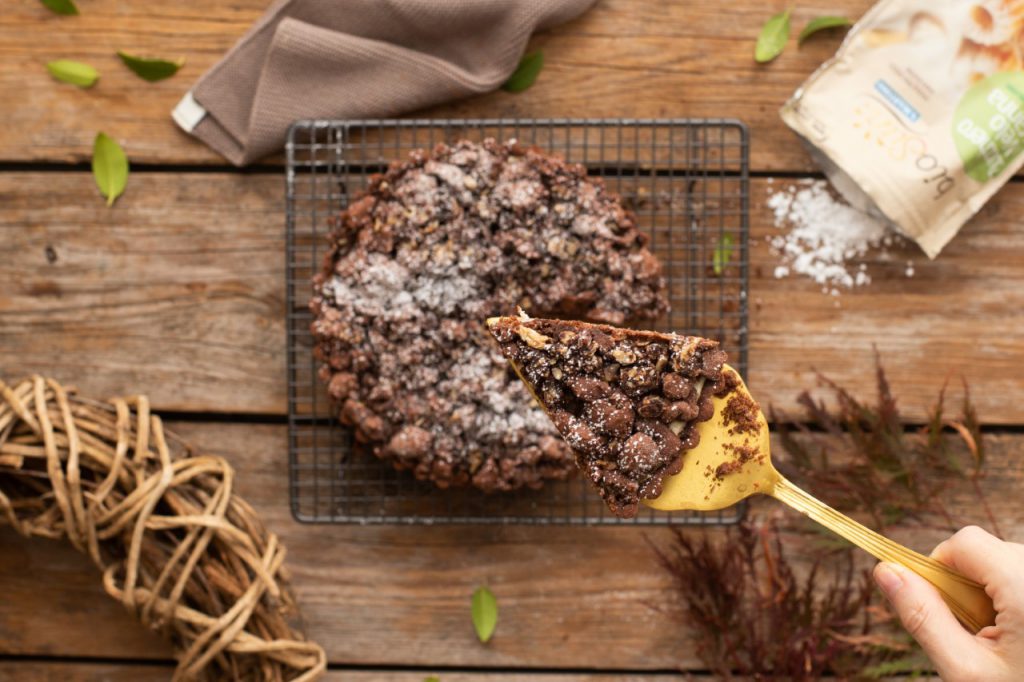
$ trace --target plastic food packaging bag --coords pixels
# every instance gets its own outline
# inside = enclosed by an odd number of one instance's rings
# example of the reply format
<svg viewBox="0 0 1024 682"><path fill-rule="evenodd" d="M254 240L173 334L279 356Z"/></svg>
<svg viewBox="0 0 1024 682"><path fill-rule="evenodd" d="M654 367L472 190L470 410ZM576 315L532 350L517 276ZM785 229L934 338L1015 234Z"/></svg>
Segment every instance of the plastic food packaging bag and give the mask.
<svg viewBox="0 0 1024 682"><path fill-rule="evenodd" d="M782 119L802 137L837 189L855 207L886 220L917 243L933 259L960 228L1024 163L1024 0L881 0L854 26L835 56L816 71L782 108Z"/></svg>

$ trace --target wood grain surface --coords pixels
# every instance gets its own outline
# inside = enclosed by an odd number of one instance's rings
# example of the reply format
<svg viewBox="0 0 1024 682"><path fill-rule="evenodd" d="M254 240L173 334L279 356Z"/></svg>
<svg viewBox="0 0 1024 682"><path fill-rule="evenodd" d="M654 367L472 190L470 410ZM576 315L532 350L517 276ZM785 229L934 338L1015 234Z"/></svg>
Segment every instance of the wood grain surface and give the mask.
<svg viewBox="0 0 1024 682"><path fill-rule="evenodd" d="M0 682L15 682L30 679L40 682L164 682L169 679L172 667L159 665L127 665L80 663L0 663ZM619 682L668 682L685 680L684 675L631 675L623 676L597 673L587 675L531 673L459 673L445 672L438 677L444 682L606 682L613 679ZM335 670L329 672L321 679L325 682L423 682L425 673L394 670L355 671L351 670Z"/></svg>
<svg viewBox="0 0 1024 682"><path fill-rule="evenodd" d="M101 129L122 142L133 163L225 164L224 160L180 131L172 122L168 113L196 80L238 40L266 6L265 0L220 0L165 3L157 7L142 0L90 0L76 17L56 17L36 2L19 2L8 8L0 25L0 102L5 102L5 125L0 131L0 161L87 161L95 133ZM776 111L801 82L840 45L840 33L818 36L798 49L794 36L782 58L762 67L753 62L754 41L764 20L787 5L782 1L730 0L727 11L720 4L675 0L644 2L633 0L600 0L593 9L577 20L537 36L532 45L545 51L545 69L534 87L520 95L498 92L423 112L427 116L620 117L737 117L749 125L753 134L753 167L764 170L810 170L813 166L797 140L780 121ZM153 84L142 81L121 64L114 53L119 49L167 58L185 57L186 65L171 79ZM54 81L45 70L46 62L62 57L92 63L102 74L99 83L88 91ZM836 0L798 5L793 14L794 35L807 20L821 14L843 14L856 18L872 4L870 0Z"/></svg>
<svg viewBox="0 0 1024 682"><path fill-rule="evenodd" d="M54 16L35 0L5 6L0 26L0 362L0 379L41 371L95 395L146 392L159 410L189 413L173 427L203 448L225 454L237 468L239 487L284 541L308 632L325 646L334 667L325 680L417 682L438 669L444 682L580 682L677 680L676 669L702 672L686 625L653 608L673 595L649 548L669 541L666 529L493 527L307 526L292 521L288 506L285 377L283 179L278 156L253 173L231 172L222 158L177 129L168 114L180 97L260 17L268 0L155 3L136 0L79 0L80 17ZM1000 428L1024 425L1024 273L1024 183L1012 183L998 194L933 263L907 245L869 256L872 285L833 298L804 277L774 278L779 260L766 241L776 234L766 196L817 171L795 137L780 121L776 111L797 86L839 46L840 34L820 35L765 66L753 64L753 42L764 19L789 5L780 1L600 0L586 16L534 37L531 47L545 50L546 66L534 88L518 95L499 92L417 113L430 117L737 117L750 127L751 141L750 386L763 403L793 411L797 392L814 384L816 369L868 398L876 348L887 369L906 421L922 421L943 382L968 380L982 420L1000 433L990 437L991 474L985 482L1005 537L1024 541L1024 504L1019 495L1024 434ZM21 539L4 528L0 534L0 680L168 680L171 650L102 593L99 578L86 560L62 544ZM134 167L126 193L111 210L102 205L87 167L94 135L101 130L122 141ZM497 634L487 647L477 643L469 619L469 594L483 582L498 595L501 613ZM118 50L187 61L176 77L146 84L115 57ZM102 73L98 85L87 91L51 79L44 64L59 57L90 62ZM872 0L813 1L793 9L794 35L809 18L827 13L859 17ZM925 551L942 537L932 531L899 538ZM979 519L967 496L952 495L948 504L966 518ZM789 537L790 548L800 555L802 541ZM759 510L787 513L768 501Z"/></svg>
<svg viewBox="0 0 1024 682"><path fill-rule="evenodd" d="M0 682L18 682L31 679L40 682L163 682L169 678L171 668L167 666L53 662L41 663L0 662ZM462 672L444 671L437 675L441 682L691 682L709 677L669 672L642 674L603 672L568 674L545 672ZM425 673L390 669L368 670L329 670L322 679L326 682L424 682ZM938 682L938 678L916 677L917 682ZM734 677L731 682L752 682L746 678ZM882 678L881 682L894 682L904 678Z"/></svg>
<svg viewBox="0 0 1024 682"><path fill-rule="evenodd" d="M688 629L671 616L672 594L666 577L655 561L649 544L662 545L670 539L668 529L503 526L435 527L302 525L290 519L287 495L285 427L281 426L175 423L169 425L203 451L221 453L237 466L238 488L283 540L309 635L325 646L332 663L386 666L624 670L699 669ZM0 585L9 586L0 607L0 655L169 659L168 648L140 630L120 607L102 593L99 578L85 559L64 544L24 540L6 530L0 533ZM1024 503L1015 492L1020 484L1019 461L1024 435L990 436L988 476L982 483L1007 538L1024 540ZM476 585L487 583L497 596L500 612L497 633L486 647L477 642L469 619L469 598ZM945 501L955 518L982 521L966 489ZM935 532L917 532L898 538L919 551L927 551L944 536ZM762 510L791 514L772 500L761 500ZM798 557L804 540L789 538L790 548Z"/></svg>
<svg viewBox="0 0 1024 682"><path fill-rule="evenodd" d="M14 378L29 372L46 372L97 395L146 391L160 409L195 412L283 414L286 410L284 304L283 183L277 175L138 173L131 178L128 191L111 211L102 204L88 174L70 173L0 173L0 236L8 250L0 266L0 332L0 376ZM1006 370L1024 364L1024 268L1024 235L1017 223L1024 210L1024 184L1012 183L999 194L936 261L928 261L912 246L895 247L869 258L870 285L834 298L805 277L774 278L778 262L766 239L777 232L766 204L767 193L800 181L754 179L751 190L750 372L752 389L764 404L792 410L798 391L815 383L815 368L865 396L871 391L874 350L883 358L908 420L922 421L942 381L963 377L972 385L982 420L992 424L1024 423L1022 402L1005 398L1024 395L1024 374ZM906 278L907 262L914 264L915 276Z"/></svg>
<svg viewBox="0 0 1024 682"><path fill-rule="evenodd" d="M0 662L0 682L21 682L28 679L37 682L164 682L170 678L172 668L168 665L112 664L106 663ZM545 672L460 672L445 671L436 673L441 682L684 682L695 678L679 673L637 674L601 673L566 674ZM424 682L425 673L391 669L361 670L339 669L330 671L322 678L323 682ZM734 678L734 682L749 682L742 678Z"/></svg>

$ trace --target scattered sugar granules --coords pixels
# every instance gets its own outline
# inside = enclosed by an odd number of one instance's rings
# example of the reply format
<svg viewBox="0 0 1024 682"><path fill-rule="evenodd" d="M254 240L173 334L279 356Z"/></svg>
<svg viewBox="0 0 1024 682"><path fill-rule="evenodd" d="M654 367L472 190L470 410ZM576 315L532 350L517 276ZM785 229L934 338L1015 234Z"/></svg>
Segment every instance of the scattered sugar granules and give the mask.
<svg viewBox="0 0 1024 682"><path fill-rule="evenodd" d="M824 180L807 180L779 191L769 190L768 206L773 211L775 226L789 231L769 239L773 250L782 257L782 263L773 270L775 278L785 278L794 273L808 276L821 286L825 292L838 296L840 287L848 289L868 285L872 281L865 263L856 261L864 257L870 249L882 248L882 259L889 255L883 250L894 242L894 234L888 226L834 197ZM908 278L914 275L913 265L908 261L905 273Z"/></svg>

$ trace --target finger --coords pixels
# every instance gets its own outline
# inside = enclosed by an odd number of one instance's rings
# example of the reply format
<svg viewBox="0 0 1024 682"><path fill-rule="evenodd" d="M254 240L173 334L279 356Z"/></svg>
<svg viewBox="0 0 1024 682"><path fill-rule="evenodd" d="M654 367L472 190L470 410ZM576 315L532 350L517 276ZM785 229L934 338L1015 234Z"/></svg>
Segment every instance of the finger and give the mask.
<svg viewBox="0 0 1024 682"><path fill-rule="evenodd" d="M939 544L932 552L932 557L958 571L968 578L990 589L990 594L994 597L996 591L1016 590L1016 584L1020 582L1019 569L1022 558L1014 547L976 526L969 526L960 530L947 540Z"/></svg>
<svg viewBox="0 0 1024 682"><path fill-rule="evenodd" d="M889 563L880 563L875 567L874 576L877 583L896 611L905 628L920 644L937 668L941 677L948 678L965 661L978 654L978 644L956 619L935 588L921 577L900 565Z"/></svg>

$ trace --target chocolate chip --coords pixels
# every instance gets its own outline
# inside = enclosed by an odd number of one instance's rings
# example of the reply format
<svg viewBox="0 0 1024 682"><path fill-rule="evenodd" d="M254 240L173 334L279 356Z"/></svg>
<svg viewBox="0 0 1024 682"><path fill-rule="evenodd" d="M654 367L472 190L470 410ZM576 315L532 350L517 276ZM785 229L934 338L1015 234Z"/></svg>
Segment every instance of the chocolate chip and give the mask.
<svg viewBox="0 0 1024 682"><path fill-rule="evenodd" d="M388 403L393 400L394 395L390 385L381 383L370 390L367 396L367 401L374 404Z"/></svg>
<svg viewBox="0 0 1024 682"><path fill-rule="evenodd" d="M546 405L561 405L568 397L568 393L561 383L553 381L548 381L543 384L540 396Z"/></svg>
<svg viewBox="0 0 1024 682"><path fill-rule="evenodd" d="M373 413L364 403L349 398L344 403L340 414L341 420L345 423L356 427L356 435L363 440L374 441L384 440L384 423L382 418Z"/></svg>
<svg viewBox="0 0 1024 682"><path fill-rule="evenodd" d="M666 425L654 420L642 420L637 423L637 430L650 436L657 442L661 456L666 459L672 459L680 453L682 449L682 441Z"/></svg>
<svg viewBox="0 0 1024 682"><path fill-rule="evenodd" d="M628 436L631 430L634 420L634 413L630 410L617 407L609 400L596 400L586 405L583 412L583 418L597 431L620 438Z"/></svg>
<svg viewBox="0 0 1024 682"><path fill-rule="evenodd" d="M612 388L607 398L615 407L623 409L633 410L633 401L622 391L616 388Z"/></svg>
<svg viewBox="0 0 1024 682"><path fill-rule="evenodd" d="M556 438L552 436L543 436L540 440L540 448L543 456L553 461L560 461L564 459L567 448L565 442L560 438Z"/></svg>
<svg viewBox="0 0 1024 682"><path fill-rule="evenodd" d="M648 419L659 419L668 403L660 396L654 395L648 395L642 399L638 407L638 414L642 417Z"/></svg>
<svg viewBox="0 0 1024 682"><path fill-rule="evenodd" d="M428 431L415 426L405 426L394 435L388 443L388 449L397 456L403 458L418 458L426 454L431 445L432 437Z"/></svg>
<svg viewBox="0 0 1024 682"><path fill-rule="evenodd" d="M667 423L675 421L688 421L692 419L697 415L698 411L697 407L689 402L683 400L679 400L671 403L666 406L662 414L662 420Z"/></svg>
<svg viewBox="0 0 1024 682"><path fill-rule="evenodd" d="M602 497L610 504L614 504L619 513L623 515L631 515L635 514L637 503L627 503L623 500L636 499L639 489L639 483L618 471L595 468L588 471L591 479L597 486Z"/></svg>
<svg viewBox="0 0 1024 682"><path fill-rule="evenodd" d="M449 485L448 480L452 478L452 466L450 462L441 458L435 458L431 464L429 477L446 482L440 486L443 487Z"/></svg>
<svg viewBox="0 0 1024 682"><path fill-rule="evenodd" d="M585 401L591 401L606 397L610 391L610 387L608 383L599 379L585 376L575 376L567 379L566 383L576 396Z"/></svg>
<svg viewBox="0 0 1024 682"><path fill-rule="evenodd" d="M702 372L706 377L713 378L717 378L727 358L726 352L719 348L716 348L704 354L702 360Z"/></svg>
<svg viewBox="0 0 1024 682"><path fill-rule="evenodd" d="M654 388L657 384L657 377L652 367L644 365L636 365L624 368L620 372L620 384L625 391L635 394L641 394Z"/></svg>
<svg viewBox="0 0 1024 682"><path fill-rule="evenodd" d="M328 356L328 363L331 368L338 370L344 370L351 367L351 353L333 352Z"/></svg>
<svg viewBox="0 0 1024 682"><path fill-rule="evenodd" d="M599 372L603 369L604 362L600 356L596 354L587 354L579 359L579 366L582 371L589 374L595 374Z"/></svg>
<svg viewBox="0 0 1024 682"><path fill-rule="evenodd" d="M700 435L698 429L692 424L680 434L684 450L687 451L691 450L699 445L700 439Z"/></svg>
<svg viewBox="0 0 1024 682"><path fill-rule="evenodd" d="M712 390L710 386L705 386L702 391L700 405L698 413L696 416L696 421L706 421L712 418L714 414L714 404L710 397ZM705 395L706 393L710 395Z"/></svg>
<svg viewBox="0 0 1024 682"><path fill-rule="evenodd" d="M366 373L373 365L373 358L369 352L361 351L354 351L350 354L351 360L351 366L353 371L358 374Z"/></svg>
<svg viewBox="0 0 1024 682"><path fill-rule="evenodd" d="M605 448L605 440L598 435L583 421L564 410L558 410L551 413L551 418L562 435L572 448L590 455L600 455Z"/></svg>
<svg viewBox="0 0 1024 682"><path fill-rule="evenodd" d="M659 463L659 447L653 438L646 434L638 432L629 437L623 445L618 463L621 468L629 473L648 472L653 471Z"/></svg>
<svg viewBox="0 0 1024 682"><path fill-rule="evenodd" d="M607 334L597 329L592 330L592 340L594 345L599 349L606 352L610 350L614 345L613 339Z"/></svg>
<svg viewBox="0 0 1024 682"><path fill-rule="evenodd" d="M692 390L692 385L686 378L679 374L675 373L669 373L664 376L662 380L662 390L665 396L673 400L681 400L687 398L690 394Z"/></svg>

